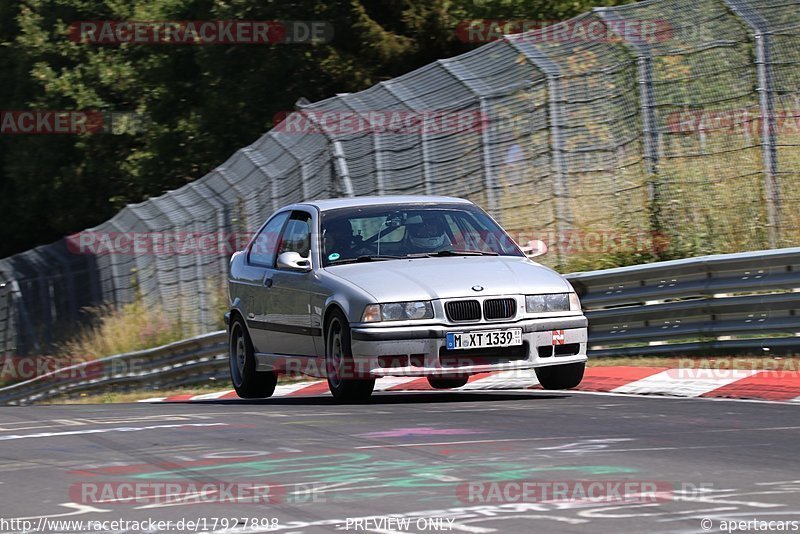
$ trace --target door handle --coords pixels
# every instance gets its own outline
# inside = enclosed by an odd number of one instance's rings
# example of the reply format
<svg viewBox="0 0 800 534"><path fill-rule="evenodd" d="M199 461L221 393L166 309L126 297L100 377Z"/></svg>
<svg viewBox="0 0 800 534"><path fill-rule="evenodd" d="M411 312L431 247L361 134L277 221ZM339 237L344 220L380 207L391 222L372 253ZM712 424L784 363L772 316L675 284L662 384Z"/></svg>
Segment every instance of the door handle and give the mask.
<svg viewBox="0 0 800 534"><path fill-rule="evenodd" d="M273 284L273 280L270 278L265 278L263 285L267 288L271 288Z"/></svg>

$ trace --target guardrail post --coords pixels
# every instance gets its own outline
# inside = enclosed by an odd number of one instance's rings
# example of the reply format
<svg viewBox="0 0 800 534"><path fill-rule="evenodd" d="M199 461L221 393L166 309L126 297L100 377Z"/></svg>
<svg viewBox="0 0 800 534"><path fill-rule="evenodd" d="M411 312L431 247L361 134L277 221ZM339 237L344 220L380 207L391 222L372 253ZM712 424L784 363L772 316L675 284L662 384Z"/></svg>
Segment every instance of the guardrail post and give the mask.
<svg viewBox="0 0 800 534"><path fill-rule="evenodd" d="M755 48L759 103L761 118L762 153L764 170L764 187L766 200L769 246L774 249L780 245L780 190L777 180L778 166L775 133L776 121L773 96L774 92L772 70L770 62L770 34L768 21L742 0L723 0L732 12L744 21L751 30L755 44Z"/></svg>

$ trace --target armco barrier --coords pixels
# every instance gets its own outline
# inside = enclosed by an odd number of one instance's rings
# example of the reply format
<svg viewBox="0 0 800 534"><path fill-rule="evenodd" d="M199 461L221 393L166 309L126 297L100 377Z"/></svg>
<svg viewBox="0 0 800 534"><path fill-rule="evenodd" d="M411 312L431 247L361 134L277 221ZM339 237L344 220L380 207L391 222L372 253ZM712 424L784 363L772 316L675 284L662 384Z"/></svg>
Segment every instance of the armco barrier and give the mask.
<svg viewBox="0 0 800 534"><path fill-rule="evenodd" d="M785 350L800 349L800 319L796 312L800 306L800 247L766 251L701 257L568 275L570 280L579 292L589 321L590 356L671 354L704 351L745 351L764 352L778 349Z"/></svg>
<svg viewBox="0 0 800 534"><path fill-rule="evenodd" d="M748 253L710 256L566 275L579 293L589 322L589 356L594 357L621 355L670 355L700 352L726 353L744 351L759 353L800 350L800 318L796 313L800 305L800 247ZM81 364L0 389L0 403L27 403L62 395L89 392L94 394L126 387L134 389L162 389L217 380L226 385L228 377L226 332L219 331L153 349L117 355Z"/></svg>
<svg viewBox="0 0 800 534"><path fill-rule="evenodd" d="M708 251L730 252L796 246L800 241L800 219L797 214L800 168L798 124L800 101L800 10L794 1L758 0L646 0L593 11L555 25L533 25L534 31L499 38L497 21L463 21L466 36L494 36L485 45L354 93L347 93L312 103L300 98L281 123L204 176L176 190L127 207L77 238L135 235L163 239L196 235L248 236L278 207L297 201L328 197L403 194L439 194L465 197L478 203L515 235L554 234L554 242L578 235L617 237L658 236L659 246L640 251L683 257ZM161 305L170 318L207 332L219 327L214 303L227 268L228 253L140 254L101 251L62 240L0 260L0 354L42 354L61 341L59 334L74 324L82 308L103 303L120 306L141 298L147 306ZM564 270L582 269L581 253L557 249L541 261ZM476 127L443 127L443 113ZM371 117L369 126L353 117L362 113ZM615 245L608 253L625 252Z"/></svg>
<svg viewBox="0 0 800 534"><path fill-rule="evenodd" d="M116 355L67 367L0 389L0 404L22 404L64 395L88 392L98 394L126 387L133 389L160 389L207 382L216 379L228 379L227 356L227 336L225 331L218 331L151 349Z"/></svg>

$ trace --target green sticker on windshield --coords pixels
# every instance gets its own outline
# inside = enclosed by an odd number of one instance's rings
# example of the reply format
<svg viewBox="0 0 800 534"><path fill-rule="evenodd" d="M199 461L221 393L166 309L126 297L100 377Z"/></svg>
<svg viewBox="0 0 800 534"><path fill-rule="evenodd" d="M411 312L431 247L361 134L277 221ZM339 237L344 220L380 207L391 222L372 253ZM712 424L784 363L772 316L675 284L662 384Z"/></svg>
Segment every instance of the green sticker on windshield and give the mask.
<svg viewBox="0 0 800 534"><path fill-rule="evenodd" d="M340 254L338 253L333 253L328 256L328 260L330 261L334 261L340 258Z"/></svg>

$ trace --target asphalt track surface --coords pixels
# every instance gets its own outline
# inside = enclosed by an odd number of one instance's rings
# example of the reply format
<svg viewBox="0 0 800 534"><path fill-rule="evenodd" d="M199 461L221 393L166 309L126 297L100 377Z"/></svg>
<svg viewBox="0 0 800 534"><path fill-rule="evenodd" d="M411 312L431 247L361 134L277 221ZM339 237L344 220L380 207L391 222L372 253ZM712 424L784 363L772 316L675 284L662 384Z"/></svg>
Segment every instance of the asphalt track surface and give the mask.
<svg viewBox="0 0 800 534"><path fill-rule="evenodd" d="M54 520L173 520L173 525L107 528L104 532L449 532L464 533L599 532L720 532L726 521L800 521L800 419L797 406L777 403L636 397L567 392L507 391L483 392L377 393L367 405L335 405L329 397L278 398L261 401L216 401L191 403L0 407L0 525L4 532L23 530L12 519L26 518L40 531L55 532ZM262 487L262 503L247 502L240 492L235 503L199 502L198 493L120 503L122 483L153 484L179 481L190 482ZM523 497L516 489L535 483L541 488L569 488L557 498L533 491ZM593 501L579 497L589 481L607 495ZM614 494L624 480L630 489ZM267 486L271 502L263 503ZM203 500L218 500L207 492ZM187 529L189 520L200 523Z"/></svg>

